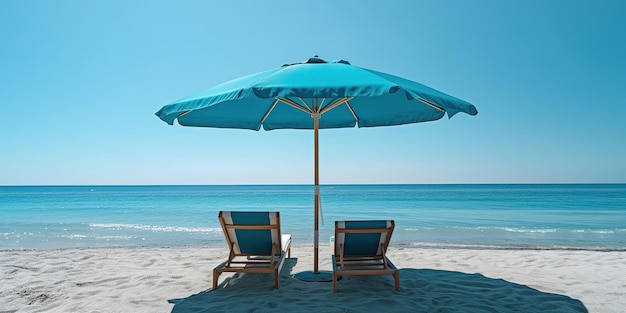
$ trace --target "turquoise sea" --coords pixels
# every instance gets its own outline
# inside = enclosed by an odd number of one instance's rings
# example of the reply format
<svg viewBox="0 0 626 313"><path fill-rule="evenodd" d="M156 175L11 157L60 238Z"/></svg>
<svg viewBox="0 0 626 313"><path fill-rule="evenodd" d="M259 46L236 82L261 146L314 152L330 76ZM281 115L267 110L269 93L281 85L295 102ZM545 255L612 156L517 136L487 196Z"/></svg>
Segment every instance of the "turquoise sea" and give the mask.
<svg viewBox="0 0 626 313"><path fill-rule="evenodd" d="M332 234L335 220L374 219L393 219L397 222L391 245L413 245L427 247L626 250L626 184L536 184L486 185L472 184L468 185L322 185L321 189L324 224L320 224L320 242L325 245ZM313 245L313 186L304 185L212 186L0 186L0 249L35 249L124 246L225 246L217 217L219 210L281 211L282 232L292 234L295 245Z"/></svg>

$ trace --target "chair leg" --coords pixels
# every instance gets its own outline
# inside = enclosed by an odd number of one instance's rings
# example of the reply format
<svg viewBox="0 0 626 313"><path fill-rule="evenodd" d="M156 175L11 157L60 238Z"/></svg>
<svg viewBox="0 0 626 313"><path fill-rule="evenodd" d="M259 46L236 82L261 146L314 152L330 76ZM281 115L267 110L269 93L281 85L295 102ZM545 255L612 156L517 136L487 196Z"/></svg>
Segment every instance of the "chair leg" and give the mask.
<svg viewBox="0 0 626 313"><path fill-rule="evenodd" d="M218 279L221 272L218 271L214 269L213 272L213 290L216 290L218 285Z"/></svg>
<svg viewBox="0 0 626 313"><path fill-rule="evenodd" d="M274 273L274 289L278 289L279 283L279 274L278 270L275 270Z"/></svg>
<svg viewBox="0 0 626 313"><path fill-rule="evenodd" d="M400 273L396 271L394 274L395 282L395 287L396 291L399 291L400 289L399 274Z"/></svg>
<svg viewBox="0 0 626 313"><path fill-rule="evenodd" d="M334 271L333 274L333 292L336 293L337 291L337 272Z"/></svg>

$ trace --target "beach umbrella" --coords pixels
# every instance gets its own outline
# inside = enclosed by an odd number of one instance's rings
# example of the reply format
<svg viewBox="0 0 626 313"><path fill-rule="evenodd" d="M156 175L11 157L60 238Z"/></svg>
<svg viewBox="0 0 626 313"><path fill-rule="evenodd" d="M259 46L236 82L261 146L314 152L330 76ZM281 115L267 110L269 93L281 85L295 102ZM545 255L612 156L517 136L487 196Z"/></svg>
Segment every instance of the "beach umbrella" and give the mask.
<svg viewBox="0 0 626 313"><path fill-rule="evenodd" d="M316 56L304 62L287 64L277 68L227 81L201 92L178 100L164 106L155 115L172 126L176 119L181 126L246 129L255 130L294 129L312 129L314 133L314 265L313 274L318 274L320 194L319 190L318 129L330 128L390 126L438 120L447 114L449 118L460 112L475 116L478 112L472 104L413 81L384 73L355 66L344 60L326 60Z"/></svg>

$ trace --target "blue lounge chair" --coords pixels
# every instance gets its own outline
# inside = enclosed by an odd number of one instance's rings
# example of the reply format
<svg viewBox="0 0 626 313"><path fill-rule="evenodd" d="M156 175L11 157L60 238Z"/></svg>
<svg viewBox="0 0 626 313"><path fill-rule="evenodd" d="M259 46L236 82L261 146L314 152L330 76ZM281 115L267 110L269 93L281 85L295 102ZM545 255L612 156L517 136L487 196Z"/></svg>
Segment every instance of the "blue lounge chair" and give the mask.
<svg viewBox="0 0 626 313"><path fill-rule="evenodd" d="M235 212L221 211L218 217L221 225L230 251L228 259L213 269L213 290L217 289L219 275L224 272L269 273L274 273L274 288L278 288L279 278L279 273L285 260L285 256L290 257L291 235L281 235L279 212Z"/></svg>
<svg viewBox="0 0 626 313"><path fill-rule="evenodd" d="M337 292L337 280L340 275L382 275L389 274L394 276L395 282L395 289L399 291L399 271L386 256L386 253L395 224L393 220L378 220L374 221L335 221L335 248L332 256L333 276L333 292Z"/></svg>

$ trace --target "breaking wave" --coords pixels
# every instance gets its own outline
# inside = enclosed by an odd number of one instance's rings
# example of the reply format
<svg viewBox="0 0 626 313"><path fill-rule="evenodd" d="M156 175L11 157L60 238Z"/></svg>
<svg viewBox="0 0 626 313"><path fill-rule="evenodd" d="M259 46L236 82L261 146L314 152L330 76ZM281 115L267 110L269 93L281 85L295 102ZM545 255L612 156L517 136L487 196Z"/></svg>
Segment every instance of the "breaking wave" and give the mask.
<svg viewBox="0 0 626 313"><path fill-rule="evenodd" d="M199 233L203 233L222 232L221 228L190 227L174 226L155 226L151 225L131 224L106 224L97 223L88 225L92 228L103 228L115 230L136 230L158 232L176 232Z"/></svg>

